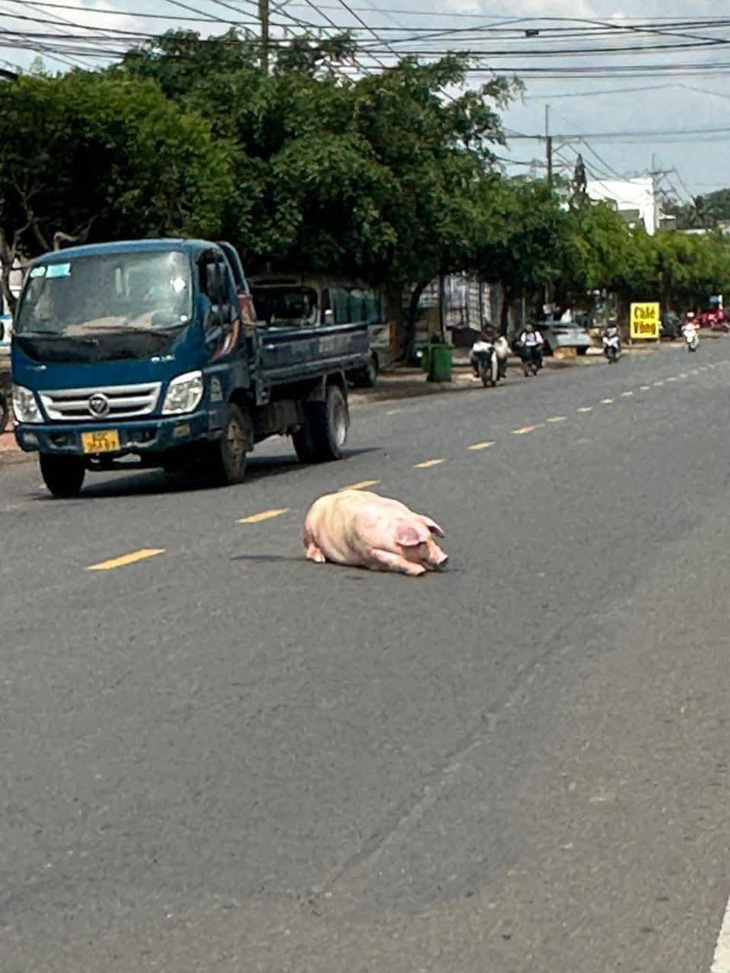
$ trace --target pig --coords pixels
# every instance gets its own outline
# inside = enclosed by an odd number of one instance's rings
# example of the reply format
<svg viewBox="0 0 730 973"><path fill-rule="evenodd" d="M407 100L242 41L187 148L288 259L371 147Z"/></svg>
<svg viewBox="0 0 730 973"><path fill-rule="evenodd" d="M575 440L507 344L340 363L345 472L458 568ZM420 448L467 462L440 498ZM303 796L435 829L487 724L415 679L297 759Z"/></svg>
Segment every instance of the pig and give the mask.
<svg viewBox="0 0 730 973"><path fill-rule="evenodd" d="M303 539L307 558L318 563L328 561L380 571L400 572L412 576L419 576L445 566L448 558L432 537L444 537L444 532L432 518L415 513L399 501L370 492L349 489L320 497L309 509L306 519Z"/></svg>

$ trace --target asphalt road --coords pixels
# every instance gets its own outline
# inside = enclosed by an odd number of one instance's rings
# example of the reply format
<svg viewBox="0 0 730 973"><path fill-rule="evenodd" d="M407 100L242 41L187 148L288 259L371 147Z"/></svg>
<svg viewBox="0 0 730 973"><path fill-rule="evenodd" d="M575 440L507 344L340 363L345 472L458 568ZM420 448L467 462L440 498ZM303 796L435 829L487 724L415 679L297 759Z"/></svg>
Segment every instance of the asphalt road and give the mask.
<svg viewBox="0 0 730 973"><path fill-rule="evenodd" d="M730 891L730 631L726 625L730 558L727 431L730 341L714 341L692 357L674 348L608 365L546 373L529 382L514 373L505 387L354 409L348 457L337 465L301 467L284 440L260 448L247 485L214 491L148 474L99 478L73 503L47 499L33 463L0 467L0 742L0 968L3 973L135 973L139 971L485 973L709 973ZM446 530L450 570L418 580L305 562L299 534L308 503L323 492L371 479L381 491L435 517ZM161 552L107 571L87 568L141 550Z"/></svg>

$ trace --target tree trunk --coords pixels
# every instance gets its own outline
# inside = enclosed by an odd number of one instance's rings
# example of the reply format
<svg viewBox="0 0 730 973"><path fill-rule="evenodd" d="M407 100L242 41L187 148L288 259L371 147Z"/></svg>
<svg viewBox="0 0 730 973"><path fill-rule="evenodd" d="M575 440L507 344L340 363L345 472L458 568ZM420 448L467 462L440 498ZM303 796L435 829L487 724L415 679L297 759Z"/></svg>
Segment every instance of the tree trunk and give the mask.
<svg viewBox="0 0 730 973"><path fill-rule="evenodd" d="M503 286L502 291L503 297L500 312L500 335L507 336L509 325L509 313L513 298L513 293Z"/></svg>
<svg viewBox="0 0 730 973"><path fill-rule="evenodd" d="M418 308L421 296L429 281L422 281L417 283L411 293L405 330L405 340L403 352L403 356L406 362L410 360L413 354L415 345Z"/></svg>

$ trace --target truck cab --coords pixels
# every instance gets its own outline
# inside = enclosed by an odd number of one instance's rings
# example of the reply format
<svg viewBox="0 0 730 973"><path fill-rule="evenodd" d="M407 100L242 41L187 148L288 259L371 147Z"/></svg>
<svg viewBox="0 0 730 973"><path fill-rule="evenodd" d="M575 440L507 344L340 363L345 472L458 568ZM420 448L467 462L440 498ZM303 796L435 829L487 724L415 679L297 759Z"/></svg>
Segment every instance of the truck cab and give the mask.
<svg viewBox="0 0 730 973"><path fill-rule="evenodd" d="M80 247L45 255L30 265L16 313L12 347L13 395L17 442L23 450L39 452L42 478L54 496L73 496L81 490L86 472L136 464L171 469L203 463L222 484L244 479L246 458L256 442L275 434L291 435L298 455L307 462L340 458L349 420L345 372L364 365L368 355L367 328L323 327L315 337L305 328L271 330L254 322L250 295L237 252L228 244L176 239L130 241Z"/></svg>

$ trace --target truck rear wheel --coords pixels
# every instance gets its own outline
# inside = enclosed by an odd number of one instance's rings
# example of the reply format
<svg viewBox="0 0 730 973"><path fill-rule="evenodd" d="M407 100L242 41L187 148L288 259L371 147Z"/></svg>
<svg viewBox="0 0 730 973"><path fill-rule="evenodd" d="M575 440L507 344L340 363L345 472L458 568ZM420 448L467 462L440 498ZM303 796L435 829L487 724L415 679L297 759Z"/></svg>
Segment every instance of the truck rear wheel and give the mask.
<svg viewBox="0 0 730 973"><path fill-rule="evenodd" d="M328 385L325 401L305 404L305 420L301 428L292 436L298 458L304 462L321 462L341 459L342 449L346 440L349 423L349 412L345 396L338 385Z"/></svg>
<svg viewBox="0 0 730 973"><path fill-rule="evenodd" d="M229 403L226 409L221 437L215 444L213 456L213 474L215 481L224 485L241 483L245 477L247 461L247 454L253 447L253 425L249 412L235 403Z"/></svg>
<svg viewBox="0 0 730 973"><path fill-rule="evenodd" d="M79 457L71 455L55 455L41 453L39 457L41 474L45 484L54 497L66 499L77 496L82 488L86 472L83 460Z"/></svg>

